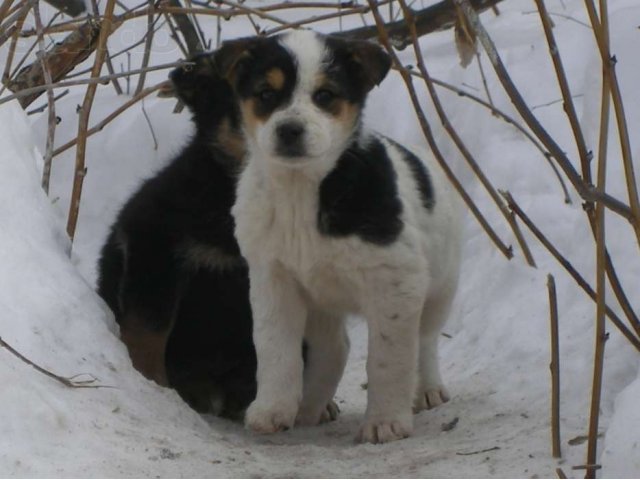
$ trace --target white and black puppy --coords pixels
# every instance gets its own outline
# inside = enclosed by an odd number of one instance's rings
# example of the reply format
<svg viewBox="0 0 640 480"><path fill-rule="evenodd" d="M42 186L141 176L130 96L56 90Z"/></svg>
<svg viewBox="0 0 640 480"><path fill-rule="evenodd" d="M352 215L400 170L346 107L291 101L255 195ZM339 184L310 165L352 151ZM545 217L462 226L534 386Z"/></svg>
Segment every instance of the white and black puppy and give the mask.
<svg viewBox="0 0 640 480"><path fill-rule="evenodd" d="M408 436L412 430L412 411L436 406L449 399L439 373L437 349L439 331L447 317L457 283L459 260L457 216L446 180L430 164L431 156L419 156L380 135L366 132L361 125L361 115L368 92L386 76L391 62L377 45L321 36L309 31L296 31L275 37L243 39L225 43L215 59L231 83L239 100L248 156L238 184L236 203L232 210L236 223L236 237L250 268L250 297L254 318L253 336L258 360L258 393L246 414L246 425L257 432L272 433L294 425L321 423L343 373L349 346L344 323L347 314L361 315L368 321L368 406L359 439L366 442L387 442ZM305 369L299 351L303 337L310 345Z"/></svg>

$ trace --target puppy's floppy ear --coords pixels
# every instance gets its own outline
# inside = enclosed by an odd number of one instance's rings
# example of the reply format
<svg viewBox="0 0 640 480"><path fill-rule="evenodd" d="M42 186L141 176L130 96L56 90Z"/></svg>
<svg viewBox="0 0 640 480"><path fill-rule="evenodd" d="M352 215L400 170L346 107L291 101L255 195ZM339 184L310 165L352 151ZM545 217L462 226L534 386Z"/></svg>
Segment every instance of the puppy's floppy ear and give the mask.
<svg viewBox="0 0 640 480"><path fill-rule="evenodd" d="M219 78L213 62L213 57L211 52L206 52L193 55L181 66L171 71L169 76L173 89L173 93L184 102L187 106L192 107L198 95L202 93L200 90L204 89Z"/></svg>
<svg viewBox="0 0 640 480"><path fill-rule="evenodd" d="M238 69L244 61L251 58L250 48L256 43L257 39L254 37L247 37L223 42L222 46L214 52L214 62L219 73L223 78L227 79L232 86L235 86L235 80L237 79Z"/></svg>
<svg viewBox="0 0 640 480"><path fill-rule="evenodd" d="M378 45L368 41L360 40L348 41L348 48L351 52L352 60L361 66L363 73L364 86L368 92L381 82L386 76L391 66L391 59L387 53Z"/></svg>

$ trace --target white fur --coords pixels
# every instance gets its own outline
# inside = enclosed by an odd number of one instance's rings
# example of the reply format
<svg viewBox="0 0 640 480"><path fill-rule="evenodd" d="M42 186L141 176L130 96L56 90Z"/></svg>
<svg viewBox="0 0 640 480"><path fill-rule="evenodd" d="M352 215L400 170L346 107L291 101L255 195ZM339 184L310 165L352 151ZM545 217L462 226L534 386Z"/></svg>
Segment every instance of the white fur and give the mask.
<svg viewBox="0 0 640 480"><path fill-rule="evenodd" d="M283 42L298 57L301 73L292 104L271 116L263 128L270 133L281 118L296 115L319 140L306 160L292 165L274 155L267 133L257 133L257 140L248 138L249 158L238 185L237 200L232 212L236 221L236 236L250 268L250 294L254 320L254 338L258 360L258 394L246 413L246 423L252 430L269 433L292 427L295 422L314 425L327 418L327 410L343 371L349 349L343 322L349 313L364 316L369 325L368 372L368 407L360 435L361 441L384 442L409 436L412 428L412 406L418 410L437 405L448 398L437 367L437 339L455 291L459 261L457 216L448 184L429 155L421 155L431 175L436 205L431 213L425 210L414 178L397 148L383 139L396 174L404 227L398 239L389 246L377 246L353 236L336 238L320 235L317 225L318 191L321 181L332 168L354 133L332 127L330 118L311 104L310 93L322 54L323 43L311 34L295 33ZM310 345L304 381L300 348L304 336Z"/></svg>

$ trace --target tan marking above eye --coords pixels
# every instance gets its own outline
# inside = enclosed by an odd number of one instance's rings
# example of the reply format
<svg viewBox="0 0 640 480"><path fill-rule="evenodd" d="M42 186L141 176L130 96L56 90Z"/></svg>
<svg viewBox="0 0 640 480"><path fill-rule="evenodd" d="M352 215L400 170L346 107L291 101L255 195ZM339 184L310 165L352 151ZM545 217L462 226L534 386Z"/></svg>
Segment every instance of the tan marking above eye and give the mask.
<svg viewBox="0 0 640 480"><path fill-rule="evenodd" d="M265 76L266 80L271 87L276 90L281 90L284 86L285 80L285 76L282 70L278 68L274 67L268 71Z"/></svg>

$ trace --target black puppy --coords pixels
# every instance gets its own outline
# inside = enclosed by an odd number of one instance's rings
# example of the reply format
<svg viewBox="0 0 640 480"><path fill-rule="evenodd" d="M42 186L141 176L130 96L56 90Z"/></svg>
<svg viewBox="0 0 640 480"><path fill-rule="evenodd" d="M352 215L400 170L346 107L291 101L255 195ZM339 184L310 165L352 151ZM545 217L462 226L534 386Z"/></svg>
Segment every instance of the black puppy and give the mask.
<svg viewBox="0 0 640 480"><path fill-rule="evenodd" d="M176 94L192 112L196 131L188 144L166 168L144 183L122 208L103 248L99 262L98 292L113 310L134 366L147 377L162 385L172 386L195 410L238 418L256 394L256 358L252 338L251 310L248 295L248 271L233 234L234 223L230 210L234 203L236 179L244 154L244 144L239 125L239 112L230 86L217 72L213 54L205 53L197 56L184 66L171 72L170 79Z"/></svg>

